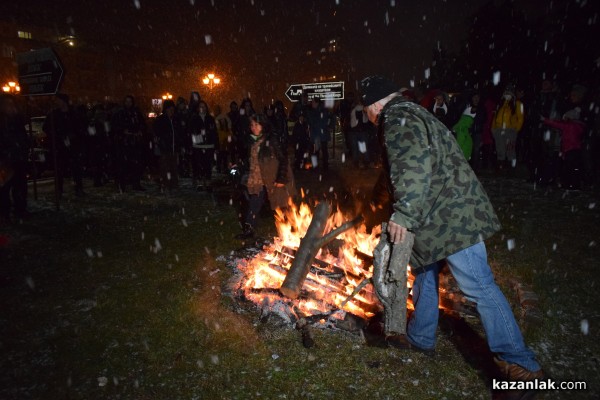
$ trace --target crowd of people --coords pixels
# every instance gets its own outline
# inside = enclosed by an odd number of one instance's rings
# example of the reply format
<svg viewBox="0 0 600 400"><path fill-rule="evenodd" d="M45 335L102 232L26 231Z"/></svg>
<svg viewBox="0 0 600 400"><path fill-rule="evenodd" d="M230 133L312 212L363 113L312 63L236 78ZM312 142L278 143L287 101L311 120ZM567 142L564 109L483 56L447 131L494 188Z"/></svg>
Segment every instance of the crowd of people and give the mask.
<svg viewBox="0 0 600 400"><path fill-rule="evenodd" d="M527 166L528 181L544 186L554 186L570 190L579 190L597 185L600 166L600 148L598 128L598 113L594 103L597 93L588 93L586 86L574 84L565 92L561 92L557 81L542 80L539 90L527 96L524 90L511 85L504 87L501 96L490 91L469 91L451 95L439 90L413 90L401 89L403 94L429 110L454 134L466 158L477 173L482 169L491 170L500 175L513 175L517 165Z"/></svg>
<svg viewBox="0 0 600 400"><path fill-rule="evenodd" d="M250 164L250 152L253 142L252 117L257 114L265 117L265 132L277 139L292 170L309 169L327 172L329 168L329 147L335 130L339 127L344 136L344 155L348 168L379 167L382 163L382 149L377 127L368 119L360 97L351 92L334 105L304 95L288 112L280 100L255 111L251 98L230 102L228 112L218 105L212 110L196 91L188 99L164 100L160 116L150 119L140 111L133 96L126 96L120 104L73 105L66 94L56 94L54 109L47 115L43 128L49 153L48 164L55 168L58 192L62 195L65 176L72 177L76 196L84 196L83 177L91 178L95 187L113 182L117 191L144 191L145 176L151 177L165 193L175 190L181 177L190 177L198 191L212 191L213 172L226 173L233 166L247 172ZM598 138L598 117L585 87L576 84L566 93L561 93L556 82L545 80L537 93L530 96L511 85L505 87L501 95L476 90L450 94L440 90L417 88L399 90L403 96L427 109L453 133L465 157L476 172L486 170L509 176L517 165L527 165L530 181L542 185L553 185L576 191L596 184L600 160ZM26 121L12 97L4 93L1 103L1 159L3 183L0 189L0 208L2 219L9 219L11 206L17 218L26 214L27 180L32 143L25 130Z"/></svg>

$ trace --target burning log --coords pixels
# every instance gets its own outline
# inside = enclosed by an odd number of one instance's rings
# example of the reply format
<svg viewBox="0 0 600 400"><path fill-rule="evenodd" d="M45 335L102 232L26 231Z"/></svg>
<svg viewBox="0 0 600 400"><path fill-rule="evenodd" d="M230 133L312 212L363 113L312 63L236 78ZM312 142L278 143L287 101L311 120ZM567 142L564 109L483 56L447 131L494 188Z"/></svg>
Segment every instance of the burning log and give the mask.
<svg viewBox="0 0 600 400"><path fill-rule="evenodd" d="M336 229L324 235L329 215L331 212L331 207L327 202L322 202L317 205L312 219L305 236L302 239L291 266L280 289L281 293L285 296L295 300L298 296L315 258L319 250L334 239L343 232L353 227L362 221L362 216L357 217L351 221L345 223Z"/></svg>
<svg viewBox="0 0 600 400"><path fill-rule="evenodd" d="M407 299L408 295L407 280L407 267L410 257L414 240L414 234L408 232L403 242L396 244L390 244L387 229L387 224L383 223L380 241L374 250L374 259L373 282L376 293L384 308L385 317L384 326L384 332L386 335L395 334L406 334L406 329Z"/></svg>
<svg viewBox="0 0 600 400"><path fill-rule="evenodd" d="M340 278L345 275L345 271L337 266L324 261L314 257L312 267L321 274L333 278ZM284 246L279 250L274 251L286 260L293 259L295 258L296 251L295 249ZM333 272L330 271L333 270Z"/></svg>

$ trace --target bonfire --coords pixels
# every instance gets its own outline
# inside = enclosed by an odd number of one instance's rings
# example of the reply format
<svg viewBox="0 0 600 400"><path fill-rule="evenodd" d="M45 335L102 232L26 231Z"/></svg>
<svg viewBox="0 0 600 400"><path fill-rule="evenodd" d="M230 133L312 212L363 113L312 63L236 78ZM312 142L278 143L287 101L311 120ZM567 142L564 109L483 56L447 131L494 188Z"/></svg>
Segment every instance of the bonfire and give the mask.
<svg viewBox="0 0 600 400"><path fill-rule="evenodd" d="M369 233L361 218L348 218L339 210L330 214L325 223L324 232L336 235L327 246L316 249L316 256L310 260L310 267L297 298L283 295L281 289L302 241L313 219L313 212L307 203L302 203L298 206L290 202L288 210L276 210L275 221L278 235L253 258L241 260L237 266L240 273L236 284L242 296L259 306L265 312L274 312L293 323L304 318L318 319L323 323L332 319L344 319L348 313L364 320L368 320L383 310L374 290L371 280L373 273L373 251L379 241L381 227L375 227ZM335 231L341 227L343 231L337 235Z"/></svg>

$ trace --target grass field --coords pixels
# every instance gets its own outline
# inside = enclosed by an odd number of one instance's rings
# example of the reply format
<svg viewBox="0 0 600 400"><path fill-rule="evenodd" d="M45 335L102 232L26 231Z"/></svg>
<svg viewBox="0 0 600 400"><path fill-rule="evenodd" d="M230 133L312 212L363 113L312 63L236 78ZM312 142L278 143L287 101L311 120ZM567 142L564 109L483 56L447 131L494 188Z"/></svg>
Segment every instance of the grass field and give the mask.
<svg viewBox="0 0 600 400"><path fill-rule="evenodd" d="M258 312L246 304L241 306L226 289L233 272L232 262L243 253L244 244L232 237L239 232L236 203L229 186L221 186L211 193L198 193L188 185L169 198L152 189L144 193L115 194L113 187L91 188L83 199L67 194L59 212L54 211L51 193L41 191L39 200L31 202L32 216L23 223L1 228L12 237L9 245L0 251L0 399L321 399L439 399L490 398L489 356L483 344L481 328L476 317L441 324L436 357L365 345L359 336L328 330L314 330L316 348L303 348L298 332L271 321L260 323ZM600 265L599 204L592 193L566 193L536 188L520 179L483 177L483 182L501 219L504 229L487 242L491 266L519 317L516 297L508 282L515 279L532 286L540 299L541 321L525 326L526 339L554 380L585 380L588 390L540 393L539 399L596 399L599 394L599 297L596 282ZM369 191L379 170L347 170L350 166L340 165L326 177L303 171L297 179L311 197L335 197L349 207ZM276 233L268 214L264 213L259 232L266 239Z"/></svg>

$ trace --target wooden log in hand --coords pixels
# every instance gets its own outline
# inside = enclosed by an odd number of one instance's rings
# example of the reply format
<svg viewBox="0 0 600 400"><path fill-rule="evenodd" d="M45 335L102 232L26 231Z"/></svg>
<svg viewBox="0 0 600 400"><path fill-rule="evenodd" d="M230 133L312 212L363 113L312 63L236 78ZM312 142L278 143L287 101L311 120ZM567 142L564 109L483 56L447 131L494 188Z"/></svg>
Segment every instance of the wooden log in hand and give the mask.
<svg viewBox="0 0 600 400"><path fill-rule="evenodd" d="M389 240L387 229L387 224L383 222L381 238L379 243L374 250L374 257L373 284L377 295L384 308L384 330L386 335L402 334L406 334L406 306L408 294L407 281L407 267L410 257L414 240L414 233L408 232L403 242L396 244L392 244Z"/></svg>

